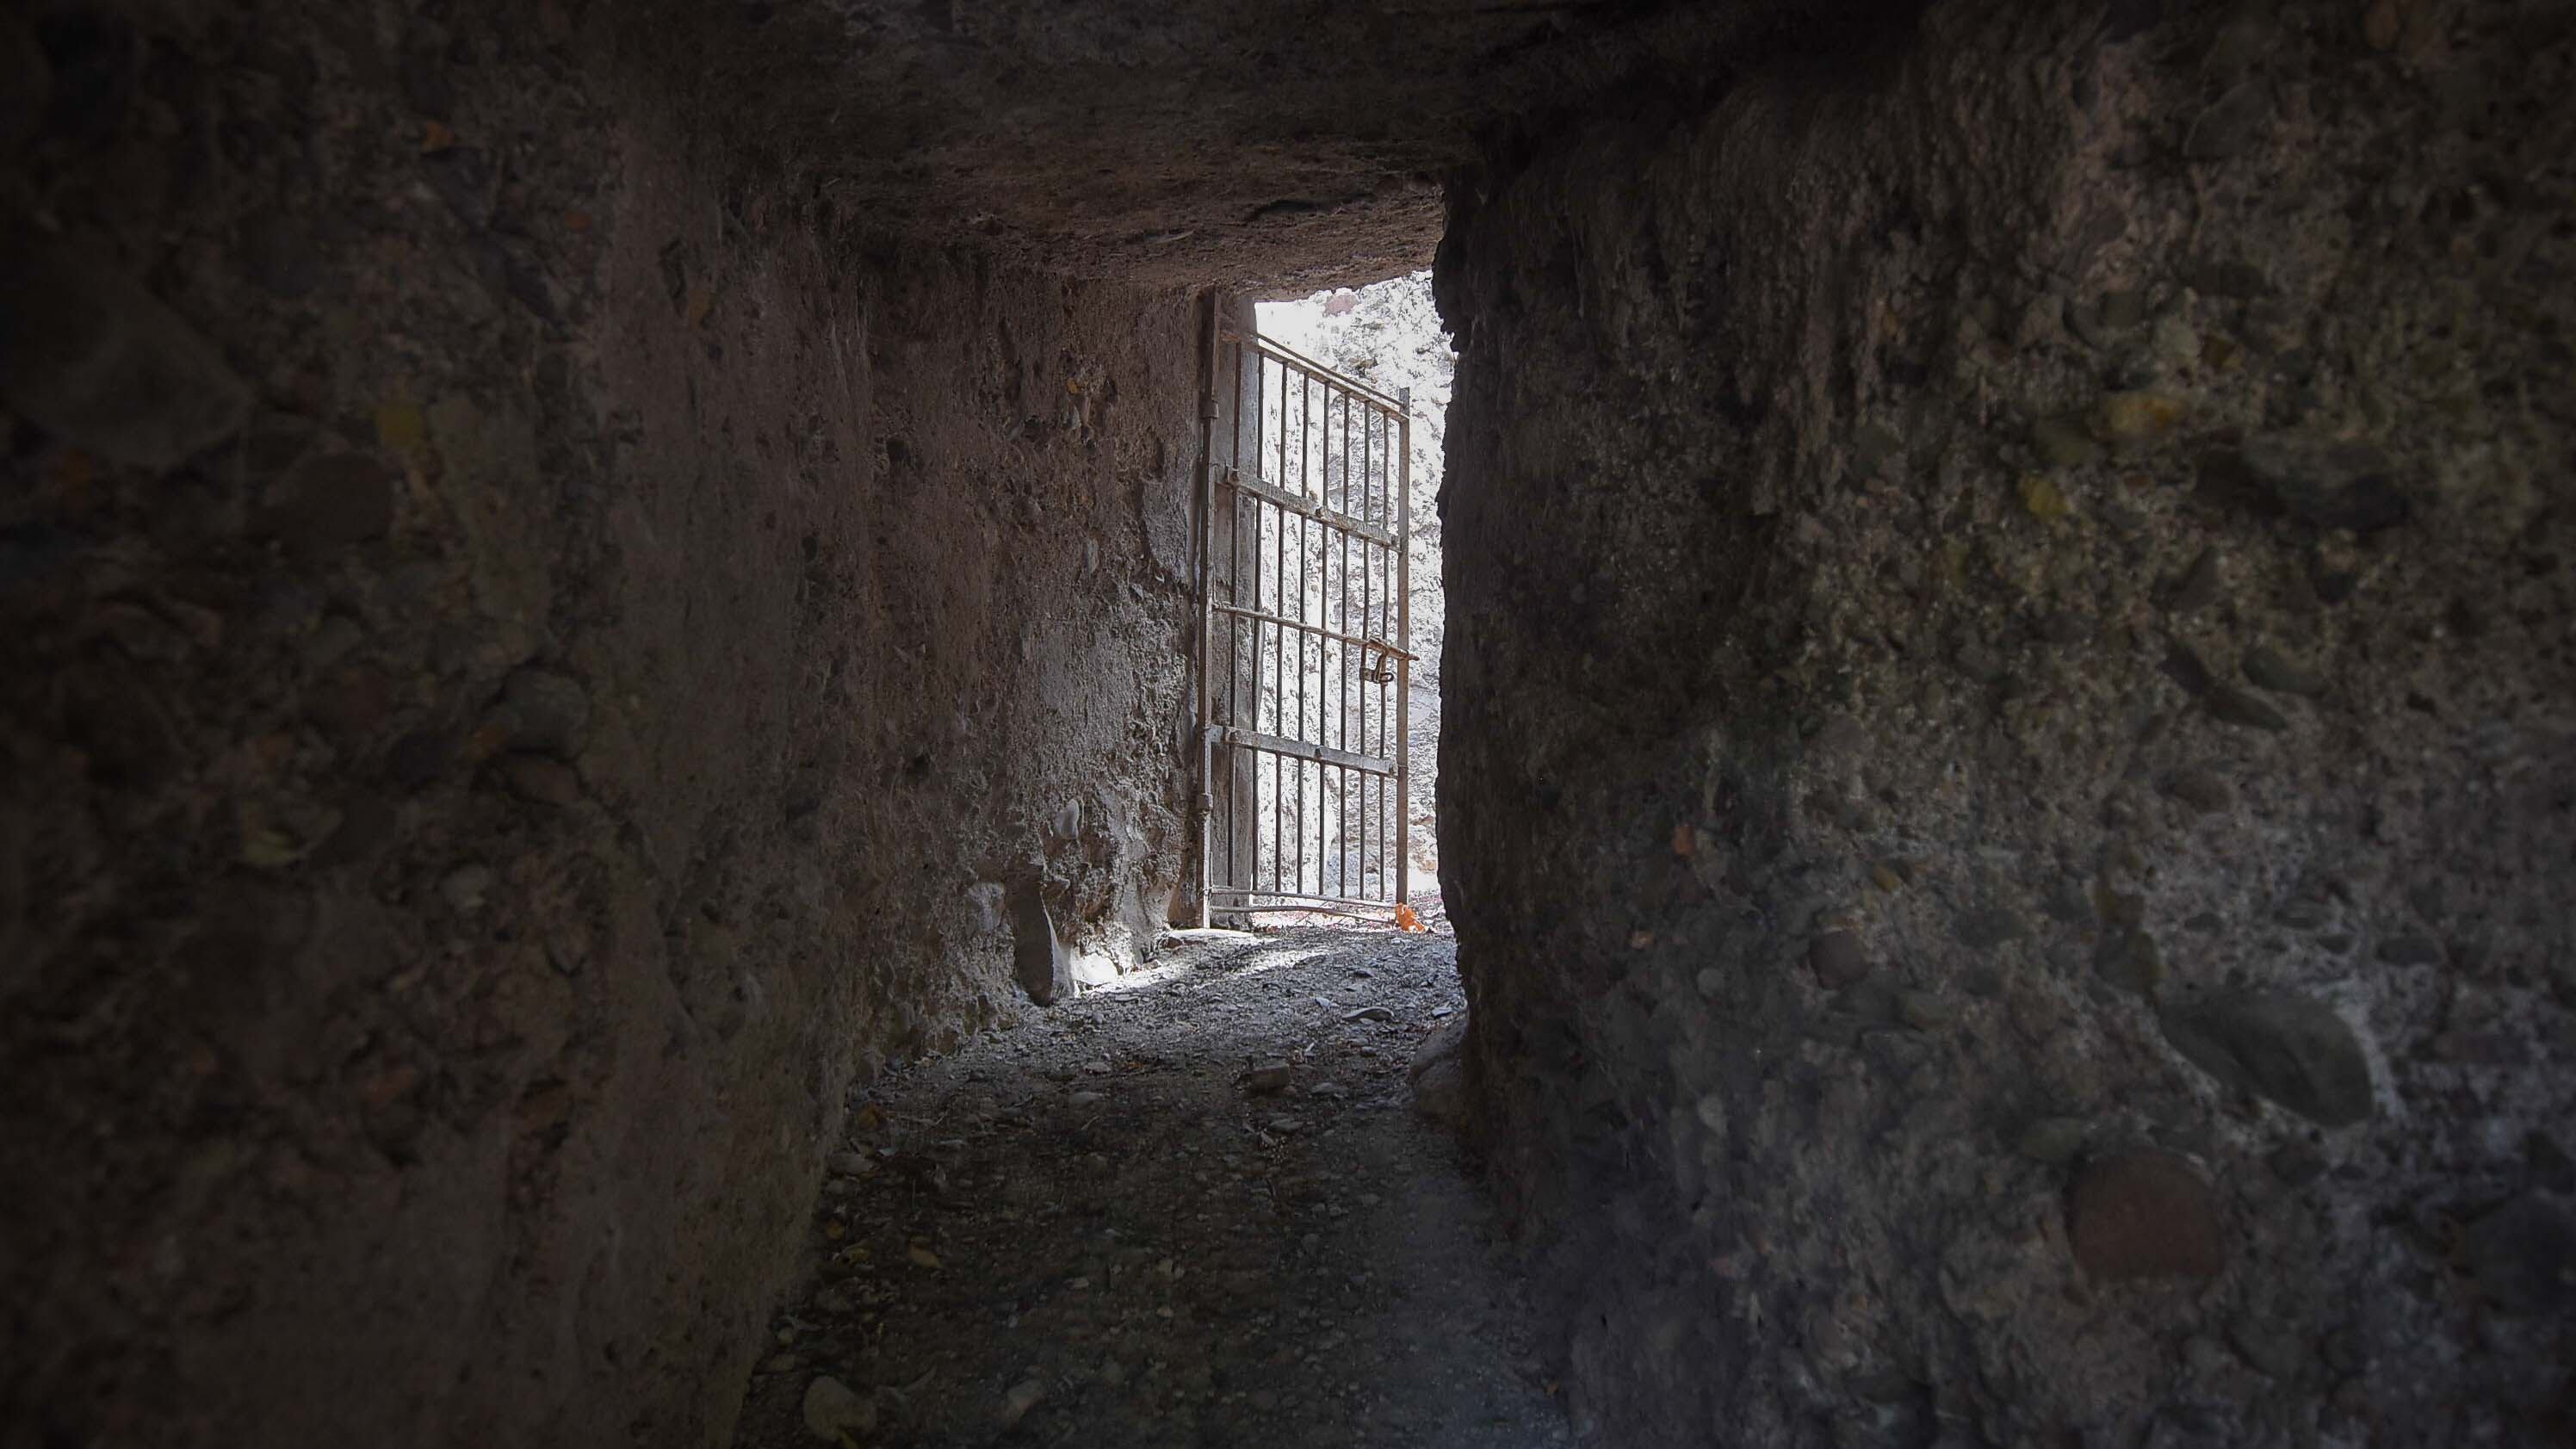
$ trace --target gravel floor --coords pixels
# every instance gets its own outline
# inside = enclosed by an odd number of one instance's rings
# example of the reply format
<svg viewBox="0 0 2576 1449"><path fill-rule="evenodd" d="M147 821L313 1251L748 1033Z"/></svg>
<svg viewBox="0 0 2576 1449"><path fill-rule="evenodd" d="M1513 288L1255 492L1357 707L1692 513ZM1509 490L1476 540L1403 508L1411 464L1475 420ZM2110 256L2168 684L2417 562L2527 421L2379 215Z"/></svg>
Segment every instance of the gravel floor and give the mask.
<svg viewBox="0 0 2576 1449"><path fill-rule="evenodd" d="M1571 1442L1531 1349L1528 1310L1478 1192L1448 1137L1413 1109L1406 1068L1422 1041L1463 1009L1450 939L1373 930L1307 929L1194 943L1166 952L1153 970L879 1081L854 1115L850 1150L835 1156L813 1235L814 1276L773 1324L775 1343L752 1385L739 1443L813 1445L835 1424L860 1445L1337 1446L1514 1449ZM1255 1067L1281 1063L1289 1080L1276 1090Z"/></svg>

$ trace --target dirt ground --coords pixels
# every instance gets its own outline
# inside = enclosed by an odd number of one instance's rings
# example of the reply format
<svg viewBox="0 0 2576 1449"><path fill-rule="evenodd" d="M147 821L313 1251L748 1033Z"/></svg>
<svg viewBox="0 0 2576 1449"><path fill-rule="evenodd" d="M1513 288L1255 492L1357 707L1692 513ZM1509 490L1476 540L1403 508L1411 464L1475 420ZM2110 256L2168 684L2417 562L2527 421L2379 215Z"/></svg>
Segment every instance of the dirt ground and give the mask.
<svg viewBox="0 0 2576 1449"><path fill-rule="evenodd" d="M766 1447L826 1443L831 1429L862 1445L1371 1445L1511 1449L1571 1442L1531 1344L1529 1310L1482 1196L1446 1131L1416 1110L1407 1068L1425 1041L1464 1013L1450 937L1350 928L1303 928L1253 936L1217 932L1173 946L1148 971L878 1080L854 1109L848 1150L835 1154L810 1242L813 1276L772 1324L776 1344L753 1381L738 1442Z"/></svg>

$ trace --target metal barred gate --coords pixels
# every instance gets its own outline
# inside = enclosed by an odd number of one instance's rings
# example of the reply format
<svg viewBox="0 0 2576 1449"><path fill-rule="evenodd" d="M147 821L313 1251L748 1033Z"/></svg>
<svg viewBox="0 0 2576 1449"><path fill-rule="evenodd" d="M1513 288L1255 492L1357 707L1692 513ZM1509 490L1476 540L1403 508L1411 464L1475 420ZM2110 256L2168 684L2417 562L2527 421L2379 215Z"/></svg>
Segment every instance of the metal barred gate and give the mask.
<svg viewBox="0 0 2576 1449"><path fill-rule="evenodd" d="M1228 311L1210 303L1204 337L1200 501L1198 688L1200 914L1239 919L1260 910L1391 911L1408 900L1409 538L1409 395L1387 395L1257 334L1248 304Z"/></svg>

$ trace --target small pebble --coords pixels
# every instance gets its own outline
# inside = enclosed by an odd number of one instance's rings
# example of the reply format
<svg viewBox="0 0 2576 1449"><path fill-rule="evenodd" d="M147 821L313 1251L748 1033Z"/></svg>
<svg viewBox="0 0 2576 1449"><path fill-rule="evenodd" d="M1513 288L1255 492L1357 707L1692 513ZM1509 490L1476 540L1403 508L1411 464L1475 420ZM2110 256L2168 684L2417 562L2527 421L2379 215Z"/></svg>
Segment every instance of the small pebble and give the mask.
<svg viewBox="0 0 2576 1449"><path fill-rule="evenodd" d="M1024 1379L1010 1389L1006 1396L999 1415L1002 1427L1006 1430L1015 1426L1046 1397L1046 1387L1042 1380L1033 1377Z"/></svg>
<svg viewBox="0 0 2576 1449"><path fill-rule="evenodd" d="M2025 511L2035 518L2045 521L2063 518L2071 509L2064 491L2056 481L2043 474L2032 473L2023 475L2018 486L2019 497Z"/></svg>
<svg viewBox="0 0 2576 1449"><path fill-rule="evenodd" d="M2286 730L2288 719L2276 709L2256 696L2228 685L2213 683L2206 699L2211 716L2225 723L2272 732Z"/></svg>
<svg viewBox="0 0 2576 1449"><path fill-rule="evenodd" d="M826 1376L811 1381L804 1396L802 1408L803 1419L810 1433L821 1442L839 1444L845 1431L856 1437L873 1433L877 1418L873 1403L859 1395L839 1379Z"/></svg>
<svg viewBox="0 0 2576 1449"><path fill-rule="evenodd" d="M458 914L477 914L485 905L494 877L490 868L480 863L468 863L454 868L442 881L440 889L443 898Z"/></svg>
<svg viewBox="0 0 2576 1449"><path fill-rule="evenodd" d="M2250 1315L2236 1321L2228 1330L2229 1340L2247 1362L2271 1377L2286 1380L2295 1379L2307 1360L2307 1345L2293 1332L2281 1325Z"/></svg>
<svg viewBox="0 0 2576 1449"><path fill-rule="evenodd" d="M1846 929L1822 933L1810 943L1809 963L1820 983L1830 990L1848 986L1864 977L1870 968L1868 958L1857 936Z"/></svg>
<svg viewBox="0 0 2576 1449"><path fill-rule="evenodd" d="M2439 945L2429 937L2409 934L2381 940L2375 952L2377 959L2388 964L2402 966L2426 966L2439 964L2442 955Z"/></svg>
<svg viewBox="0 0 2576 1449"><path fill-rule="evenodd" d="M2189 767L2175 772L2163 782L2164 792L2197 812L2205 814L2227 810L2233 803L2233 794L2225 780L2213 771L2203 767Z"/></svg>
<svg viewBox="0 0 2576 1449"><path fill-rule="evenodd" d="M2327 681L2323 675L2300 664L2278 650L2266 645L2256 645L2246 652L2243 662L2244 676L2256 687L2270 692L2305 697L2314 697L2324 693Z"/></svg>
<svg viewBox="0 0 2576 1449"><path fill-rule="evenodd" d="M516 750L570 757L590 716L590 706L584 687L563 673L529 666L515 671L504 684L500 712L504 716L510 746Z"/></svg>
<svg viewBox="0 0 2576 1449"><path fill-rule="evenodd" d="M2165 394L2143 391L2113 392L2103 399L2094 416L2094 432L2111 440L2133 441L2170 432L2184 416L2184 407L2180 400Z"/></svg>
<svg viewBox="0 0 2576 1449"><path fill-rule="evenodd" d="M2029 935L2027 925L2011 910L2000 907L1987 907L1964 914L1954 925L1954 932L1961 942L1973 949L1987 950Z"/></svg>
<svg viewBox="0 0 2576 1449"><path fill-rule="evenodd" d="M2204 547L2173 584L2167 598L2167 610L2178 615L2192 613L2206 607L2219 597L2222 583L2219 555L2214 548Z"/></svg>
<svg viewBox="0 0 2576 1449"><path fill-rule="evenodd" d="M2202 354L2202 341L2196 330L2180 316L2169 314L2157 320L2152 332L2152 347L2158 358L2171 367L2187 367L2199 361Z"/></svg>
<svg viewBox="0 0 2576 1449"><path fill-rule="evenodd" d="M2031 441L2042 460L2054 467L2067 468L2087 466L2100 457L2100 446L2078 423L2062 418L2044 418L2032 425Z"/></svg>
<svg viewBox="0 0 2576 1449"><path fill-rule="evenodd" d="M514 754L504 758L500 766L501 773L515 794L531 803L562 807L577 803L583 797L579 776L569 765L547 756L531 754Z"/></svg>

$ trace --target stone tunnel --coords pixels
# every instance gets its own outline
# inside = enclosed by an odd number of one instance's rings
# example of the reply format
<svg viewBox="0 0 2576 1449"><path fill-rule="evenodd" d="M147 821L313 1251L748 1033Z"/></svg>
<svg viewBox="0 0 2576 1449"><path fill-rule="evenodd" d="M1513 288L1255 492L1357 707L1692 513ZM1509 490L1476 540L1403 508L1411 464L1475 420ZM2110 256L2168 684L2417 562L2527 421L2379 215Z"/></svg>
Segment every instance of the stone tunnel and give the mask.
<svg viewBox="0 0 2576 1449"><path fill-rule="evenodd" d="M25 0L0 17L0 658L0 1445L1025 1443L2059 1446L2565 1444L2576 1414L2576 11L2558 0L1171 0L357 0ZM772 1326L812 1269L814 1224L870 1229L825 1188L874 1084L1044 1019L1020 972L1032 925L1143 965L1199 917L1192 693L1209 327L1252 304L1428 267L1458 362L1447 432L1439 861L1464 1009L1456 1147L1528 1314L1529 1375L1558 1421L1526 1440L1228 1419L1257 1381L1158 1381L1116 1439L1049 1417L1121 1378L1035 1378L971 1436L869 1412L760 1418Z"/></svg>

